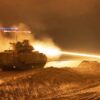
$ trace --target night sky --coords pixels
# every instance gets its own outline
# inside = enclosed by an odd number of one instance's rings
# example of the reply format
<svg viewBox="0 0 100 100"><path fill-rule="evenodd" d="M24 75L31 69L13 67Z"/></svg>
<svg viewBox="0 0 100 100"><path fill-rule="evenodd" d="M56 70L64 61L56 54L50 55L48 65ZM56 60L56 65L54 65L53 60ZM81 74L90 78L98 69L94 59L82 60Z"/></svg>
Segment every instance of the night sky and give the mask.
<svg viewBox="0 0 100 100"><path fill-rule="evenodd" d="M68 50L73 51L88 52L96 54L100 54L100 0L0 0L0 22L4 24L5 25L10 25L22 22L29 26L33 33L34 33L38 36L36 37L41 37L45 35L47 35L53 38L55 42L58 45L62 48Z"/></svg>

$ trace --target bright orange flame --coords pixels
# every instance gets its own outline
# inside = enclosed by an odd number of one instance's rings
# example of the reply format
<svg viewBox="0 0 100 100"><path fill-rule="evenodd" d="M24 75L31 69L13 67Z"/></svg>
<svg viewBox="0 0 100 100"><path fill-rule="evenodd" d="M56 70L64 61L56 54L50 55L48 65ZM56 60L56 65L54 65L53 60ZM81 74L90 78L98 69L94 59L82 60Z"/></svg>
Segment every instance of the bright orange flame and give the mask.
<svg viewBox="0 0 100 100"><path fill-rule="evenodd" d="M58 58L60 56L59 51L60 53L60 48L56 46L52 40L50 39L45 38L43 41L35 41L33 45L35 49L36 50L47 55L48 58L53 59L51 58L55 59L53 58Z"/></svg>

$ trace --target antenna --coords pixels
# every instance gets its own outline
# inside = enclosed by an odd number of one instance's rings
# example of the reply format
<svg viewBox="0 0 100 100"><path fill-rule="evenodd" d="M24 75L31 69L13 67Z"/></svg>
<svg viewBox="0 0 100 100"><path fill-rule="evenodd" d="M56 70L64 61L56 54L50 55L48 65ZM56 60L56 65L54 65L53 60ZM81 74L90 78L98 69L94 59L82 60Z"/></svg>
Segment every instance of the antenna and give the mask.
<svg viewBox="0 0 100 100"><path fill-rule="evenodd" d="M15 33L15 42L19 41L18 40L18 38L16 32Z"/></svg>

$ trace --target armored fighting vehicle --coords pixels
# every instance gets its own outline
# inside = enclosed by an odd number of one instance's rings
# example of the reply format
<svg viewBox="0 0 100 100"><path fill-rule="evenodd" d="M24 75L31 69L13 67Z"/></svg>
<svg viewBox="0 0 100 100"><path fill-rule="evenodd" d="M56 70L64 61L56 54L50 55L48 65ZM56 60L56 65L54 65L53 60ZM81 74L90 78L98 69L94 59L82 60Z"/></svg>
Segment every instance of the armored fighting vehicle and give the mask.
<svg viewBox="0 0 100 100"><path fill-rule="evenodd" d="M18 70L22 70L36 68L43 68L47 61L47 59L46 55L42 54L44 53L39 53L39 52L34 50L34 48L30 45L28 40L25 40L22 42L19 41L15 43L11 43L12 47L12 49L10 50L5 50L4 52L0 52L0 68L4 70L14 70L12 69Z"/></svg>

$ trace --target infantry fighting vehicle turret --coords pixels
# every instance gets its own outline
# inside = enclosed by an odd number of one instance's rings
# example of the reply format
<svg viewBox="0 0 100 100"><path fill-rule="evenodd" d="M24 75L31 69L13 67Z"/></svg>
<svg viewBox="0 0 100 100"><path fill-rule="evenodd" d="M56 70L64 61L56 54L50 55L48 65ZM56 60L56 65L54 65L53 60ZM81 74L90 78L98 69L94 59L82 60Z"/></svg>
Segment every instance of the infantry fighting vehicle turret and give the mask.
<svg viewBox="0 0 100 100"><path fill-rule="evenodd" d="M47 61L47 59L46 55L42 54L44 53L39 53L39 52L34 50L34 48L30 45L28 40L25 40L22 42L19 41L15 43L11 43L12 47L12 49L10 50L5 50L4 52L0 52L0 68L4 70L14 70L12 69L19 70L29 69L36 68L43 68Z"/></svg>

